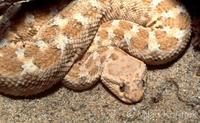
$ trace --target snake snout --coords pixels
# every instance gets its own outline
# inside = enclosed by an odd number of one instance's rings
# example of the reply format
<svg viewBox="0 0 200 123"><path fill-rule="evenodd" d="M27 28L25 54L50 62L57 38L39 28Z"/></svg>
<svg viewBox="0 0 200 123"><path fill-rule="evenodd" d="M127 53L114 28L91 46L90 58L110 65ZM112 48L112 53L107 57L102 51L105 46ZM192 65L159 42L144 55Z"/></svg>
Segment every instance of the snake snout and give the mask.
<svg viewBox="0 0 200 123"><path fill-rule="evenodd" d="M143 97L144 93L143 88L142 90L139 86L138 88L138 85L133 85L133 83L129 84L131 83L126 84L128 83L122 82L124 83L120 85L119 89L123 96L121 97L124 97L120 99L122 99L122 101L129 103L135 103L140 101Z"/></svg>

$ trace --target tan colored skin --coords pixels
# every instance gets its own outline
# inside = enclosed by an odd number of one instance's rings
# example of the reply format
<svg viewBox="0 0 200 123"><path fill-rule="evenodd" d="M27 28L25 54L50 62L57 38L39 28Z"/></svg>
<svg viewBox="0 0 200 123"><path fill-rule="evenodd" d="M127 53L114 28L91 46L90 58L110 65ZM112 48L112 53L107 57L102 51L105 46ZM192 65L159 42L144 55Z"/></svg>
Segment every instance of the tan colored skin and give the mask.
<svg viewBox="0 0 200 123"><path fill-rule="evenodd" d="M189 40L190 32L190 18L183 6L173 0L76 0L65 8L45 24L33 38L31 41L13 41L5 42L0 44L0 92L17 96L25 96L37 94L49 88L67 76L65 75L79 78L79 72L75 68L79 68L79 66L73 65L77 59L82 64L87 57L96 57L94 52L98 51L99 48L104 47L112 47L120 54L117 49L120 48L130 55L135 57L141 60L147 64L162 64L174 60L183 51ZM119 89L121 81L117 77L105 71L111 66L103 67L98 65L97 66L102 68L101 74L91 74L86 80L92 80L90 81L82 81L75 82L73 80L64 81L66 86L72 86L76 89L80 90L91 86L92 81L97 79L99 75L106 86L120 99L125 102L131 103L139 100L139 96L132 96L134 95L133 91L128 91L126 92L128 96L122 95ZM137 78L128 78L121 77L126 80L125 84L127 88L135 88L139 89L141 80L137 82L131 82ZM85 69L89 73L94 73L99 70L94 69ZM119 61L115 62L111 60L110 63L119 63L119 67L125 65ZM132 62L124 64L139 64L134 60ZM92 60L88 63L95 62L94 65L99 64ZM139 71L135 72L141 73L141 77L143 72ZM77 72L73 74L69 73L75 71ZM108 61L111 59L107 58L105 59ZM127 71L127 74L132 71Z"/></svg>
<svg viewBox="0 0 200 123"><path fill-rule="evenodd" d="M132 57L127 54L126 54L119 50L115 49L115 50L109 58L105 60L104 67L104 68L102 72L101 79L104 85L110 89L113 94L114 94L120 99L124 102L129 103L137 102L141 100L143 96L144 93L143 88L143 81L142 81L146 71L146 66L143 62Z"/></svg>
<svg viewBox="0 0 200 123"><path fill-rule="evenodd" d="M143 78L146 72L146 65L141 61L132 57L123 51L118 48L110 46L106 46L108 47L101 47L96 50L97 51L91 52L87 52L82 60L74 64L72 68L65 77L63 81L63 82L67 87L72 89L75 90L84 90L89 88L93 85L100 79L101 79L103 84L117 97L122 101L126 103L130 103L137 102L141 100L143 96Z"/></svg>

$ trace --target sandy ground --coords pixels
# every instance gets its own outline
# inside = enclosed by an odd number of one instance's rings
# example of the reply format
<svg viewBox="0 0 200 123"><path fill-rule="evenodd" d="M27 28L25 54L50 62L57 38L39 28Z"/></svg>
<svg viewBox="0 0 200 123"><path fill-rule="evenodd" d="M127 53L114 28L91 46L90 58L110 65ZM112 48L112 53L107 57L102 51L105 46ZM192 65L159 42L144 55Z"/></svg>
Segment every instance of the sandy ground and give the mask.
<svg viewBox="0 0 200 123"><path fill-rule="evenodd" d="M200 76L197 74L200 74L200 51L194 49L190 44L183 54L178 60L170 64L156 68L148 67L147 75L144 82L145 94L144 99L139 103L132 105L128 105L121 102L116 98L100 83L95 87L83 92L75 92L64 87L60 84L55 85L53 88L41 94L31 98L16 98L3 95L0 95L0 123L3 122L69 122L76 123L81 122L85 123L90 122L100 123L107 122L111 123L145 122L190 122L197 123L200 119ZM31 3L31 6L23 8L20 15L15 19L15 23L11 30L18 31L31 28L30 33L19 33L25 40L32 37L30 36L35 34L34 28L41 25L59 11L62 7L67 5L68 1L59 0L56 2L51 1L49 2L45 1L38 4L37 2ZM196 18L192 21L196 22ZM28 22L30 24L24 24Z"/></svg>

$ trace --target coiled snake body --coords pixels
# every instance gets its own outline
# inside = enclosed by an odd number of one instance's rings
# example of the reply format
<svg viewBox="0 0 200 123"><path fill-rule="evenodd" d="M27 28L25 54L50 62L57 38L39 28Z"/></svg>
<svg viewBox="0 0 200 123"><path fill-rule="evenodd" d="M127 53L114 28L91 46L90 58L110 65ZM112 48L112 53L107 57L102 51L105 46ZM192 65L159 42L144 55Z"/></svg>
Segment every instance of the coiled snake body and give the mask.
<svg viewBox="0 0 200 123"><path fill-rule="evenodd" d="M33 38L31 41L16 41L18 42L8 41L0 42L0 92L7 94L18 96L25 96L37 94L51 87L57 82L62 81L68 87L77 90L82 90L90 87L100 78L105 85L121 100L128 103L136 102L141 99L143 92L141 89L141 80L144 74L146 67L144 63L155 65L162 64L174 60L182 52L189 41L190 31L190 18L186 10L181 4L174 0L75 0L44 25Z"/></svg>

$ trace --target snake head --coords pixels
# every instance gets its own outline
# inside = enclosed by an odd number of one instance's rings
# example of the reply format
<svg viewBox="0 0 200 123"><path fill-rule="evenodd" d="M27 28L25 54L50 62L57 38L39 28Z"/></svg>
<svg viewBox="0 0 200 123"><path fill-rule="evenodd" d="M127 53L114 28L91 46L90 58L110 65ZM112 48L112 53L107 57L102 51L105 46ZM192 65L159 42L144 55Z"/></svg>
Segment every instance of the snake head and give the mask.
<svg viewBox="0 0 200 123"><path fill-rule="evenodd" d="M143 78L146 72L146 66L143 62L136 59L128 55L121 55L118 59L112 60L108 60L105 62L101 77L101 79L104 85L118 98L122 101L126 103L135 103L141 100L144 94L144 91L142 87L143 85Z"/></svg>
<svg viewBox="0 0 200 123"><path fill-rule="evenodd" d="M144 94L144 92L142 88L142 82L140 81L129 82L121 81L116 81L109 79L111 78L105 78L105 76L102 80L103 82L110 91L118 98L122 101L126 103L135 103L139 102L142 98Z"/></svg>

